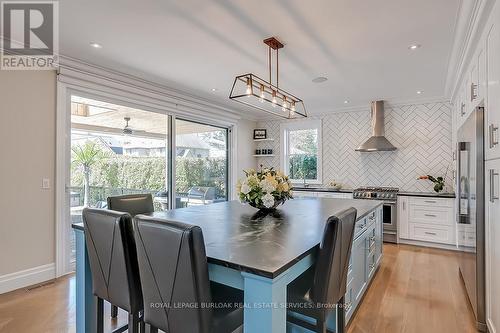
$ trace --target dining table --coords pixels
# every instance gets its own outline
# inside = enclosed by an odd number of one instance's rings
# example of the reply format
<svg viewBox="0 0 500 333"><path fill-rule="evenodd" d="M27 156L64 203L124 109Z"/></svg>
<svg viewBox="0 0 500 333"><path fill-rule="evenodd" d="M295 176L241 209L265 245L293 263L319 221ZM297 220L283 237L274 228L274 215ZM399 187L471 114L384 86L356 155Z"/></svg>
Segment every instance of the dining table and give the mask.
<svg viewBox="0 0 500 333"><path fill-rule="evenodd" d="M243 332L248 333L310 332L287 322L287 285L315 264L315 255L320 245L327 219L351 207L357 209L357 221L382 205L382 201L368 200L305 197L287 201L277 209L269 212L261 211L238 201L230 201L156 212L147 215L160 219L181 222L201 227L204 237L210 280L242 290L244 295L244 315ZM92 332L96 319L95 302L92 292L92 281L85 243L84 229L82 223L77 223L73 225L76 237L76 291L77 333ZM334 331L335 327L335 316L332 315L328 325Z"/></svg>

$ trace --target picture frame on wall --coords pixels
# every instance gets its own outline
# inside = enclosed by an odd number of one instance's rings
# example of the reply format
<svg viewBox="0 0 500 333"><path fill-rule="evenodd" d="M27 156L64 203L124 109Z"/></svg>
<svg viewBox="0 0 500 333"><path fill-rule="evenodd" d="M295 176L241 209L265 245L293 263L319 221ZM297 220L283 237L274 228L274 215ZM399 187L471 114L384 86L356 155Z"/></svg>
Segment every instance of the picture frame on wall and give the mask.
<svg viewBox="0 0 500 333"><path fill-rule="evenodd" d="M254 129L253 134L253 139L255 140L259 140L266 139L267 137L267 130L265 129Z"/></svg>

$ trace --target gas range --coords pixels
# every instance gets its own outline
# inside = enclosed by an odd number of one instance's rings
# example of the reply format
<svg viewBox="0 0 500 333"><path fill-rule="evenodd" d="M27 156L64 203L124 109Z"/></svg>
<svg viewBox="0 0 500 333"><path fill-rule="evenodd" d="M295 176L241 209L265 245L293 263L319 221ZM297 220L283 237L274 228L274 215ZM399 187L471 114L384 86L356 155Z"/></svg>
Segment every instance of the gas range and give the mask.
<svg viewBox="0 0 500 333"><path fill-rule="evenodd" d="M353 198L358 199L370 199L374 200L393 201L397 201L397 195L400 189L391 187L361 187L353 190Z"/></svg>
<svg viewBox="0 0 500 333"><path fill-rule="evenodd" d="M399 188L383 187L362 187L353 190L353 199L364 199L379 200L383 201L382 213L383 237L384 242L398 243L397 216L397 195L399 191Z"/></svg>

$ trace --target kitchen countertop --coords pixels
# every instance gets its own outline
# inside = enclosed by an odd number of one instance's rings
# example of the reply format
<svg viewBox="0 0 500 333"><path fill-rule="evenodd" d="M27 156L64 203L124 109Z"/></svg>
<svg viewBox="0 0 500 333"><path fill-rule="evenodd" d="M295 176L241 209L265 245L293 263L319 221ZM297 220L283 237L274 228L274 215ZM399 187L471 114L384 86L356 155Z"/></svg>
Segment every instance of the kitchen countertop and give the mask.
<svg viewBox="0 0 500 333"><path fill-rule="evenodd" d="M244 271L270 278L274 278L303 258L317 249L322 239L325 223L330 216L335 215L352 206L357 209L357 219L361 219L381 205L383 201L371 200L316 198L300 198L288 201L273 214L262 216L258 214L256 209L236 201L222 202L204 206L195 206L161 212L154 212L151 216L172 221L177 221L200 226L203 231L206 247L206 251L209 262ZM73 224L73 228L82 229L82 224Z"/></svg>
<svg viewBox="0 0 500 333"><path fill-rule="evenodd" d="M399 191L398 196L407 196L426 197L446 198L455 198L455 193L446 193L426 192L400 192Z"/></svg>
<svg viewBox="0 0 500 333"><path fill-rule="evenodd" d="M405 196L426 197L449 198L455 198L455 193L447 193L425 192L414 192L400 191L397 196ZM310 192L322 192L345 193L352 193L354 189L343 189L337 190L332 188L326 187L293 187L293 190L297 191Z"/></svg>

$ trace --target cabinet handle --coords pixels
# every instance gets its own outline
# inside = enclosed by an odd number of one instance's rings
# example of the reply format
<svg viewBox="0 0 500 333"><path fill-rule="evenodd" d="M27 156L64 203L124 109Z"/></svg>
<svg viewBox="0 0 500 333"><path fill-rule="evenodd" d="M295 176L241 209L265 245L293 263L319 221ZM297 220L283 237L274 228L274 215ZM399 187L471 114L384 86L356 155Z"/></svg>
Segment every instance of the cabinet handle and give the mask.
<svg viewBox="0 0 500 333"><path fill-rule="evenodd" d="M427 203L431 203L435 204L437 202L435 201L427 200L423 202Z"/></svg>
<svg viewBox="0 0 500 333"><path fill-rule="evenodd" d="M424 216L429 217L436 217L436 215L430 214L424 214Z"/></svg>
<svg viewBox="0 0 500 333"><path fill-rule="evenodd" d="M406 211L406 201L403 201L402 203L403 207L403 211Z"/></svg>
<svg viewBox="0 0 500 333"><path fill-rule="evenodd" d="M489 171L490 183L490 202L492 202L493 204L494 201L499 199L499 197L497 193L496 195L495 186L496 182L495 181L495 177L498 177L499 175L500 174L493 169L490 169Z"/></svg>
<svg viewBox="0 0 500 333"><path fill-rule="evenodd" d="M465 105L466 107L465 103L462 103L461 105L461 109L460 113L462 117L463 116L465 115Z"/></svg>
<svg viewBox="0 0 500 333"><path fill-rule="evenodd" d="M471 83L471 102L475 100L478 96L477 95L477 86L478 88L477 84Z"/></svg>
<svg viewBox="0 0 500 333"><path fill-rule="evenodd" d="M432 232L425 232L425 234L430 235L436 236L436 233Z"/></svg>
<svg viewBox="0 0 500 333"><path fill-rule="evenodd" d="M489 127L489 148L494 148L499 143L498 140L495 139L495 134L498 130L498 127L493 124L490 124Z"/></svg>

